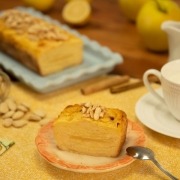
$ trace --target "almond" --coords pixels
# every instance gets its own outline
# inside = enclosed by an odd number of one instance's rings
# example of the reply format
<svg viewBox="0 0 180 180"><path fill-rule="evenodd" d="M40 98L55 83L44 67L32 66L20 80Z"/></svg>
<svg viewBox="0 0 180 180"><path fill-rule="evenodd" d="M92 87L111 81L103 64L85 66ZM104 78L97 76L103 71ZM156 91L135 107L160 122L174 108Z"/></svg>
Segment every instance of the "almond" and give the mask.
<svg viewBox="0 0 180 180"><path fill-rule="evenodd" d="M0 113L3 114L8 112L9 110L8 106L6 102L4 102L0 104Z"/></svg>
<svg viewBox="0 0 180 180"><path fill-rule="evenodd" d="M20 111L17 111L13 114L12 118L13 120L17 120L21 119L24 115L24 112Z"/></svg>
<svg viewBox="0 0 180 180"><path fill-rule="evenodd" d="M2 123L3 126L6 127L10 127L12 124L13 120L10 118L6 118L8 119L4 119Z"/></svg>
<svg viewBox="0 0 180 180"><path fill-rule="evenodd" d="M19 128L24 126L27 125L27 121L23 120L18 120L20 121L13 121L12 124L14 127Z"/></svg>

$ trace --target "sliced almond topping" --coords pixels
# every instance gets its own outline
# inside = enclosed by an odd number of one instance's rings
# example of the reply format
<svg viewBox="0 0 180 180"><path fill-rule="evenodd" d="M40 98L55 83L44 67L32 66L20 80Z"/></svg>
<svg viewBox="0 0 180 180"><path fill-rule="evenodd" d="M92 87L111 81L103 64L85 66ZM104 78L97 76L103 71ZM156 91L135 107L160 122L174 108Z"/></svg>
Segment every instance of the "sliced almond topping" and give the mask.
<svg viewBox="0 0 180 180"><path fill-rule="evenodd" d="M103 117L104 115L105 108L101 106L97 105L93 105L90 103L86 103L82 104L82 107L81 112L83 113L83 117L88 117L88 118L90 117L94 119L94 120L98 120L98 119Z"/></svg>
<svg viewBox="0 0 180 180"><path fill-rule="evenodd" d="M90 112L90 117L93 118L94 118L94 111L92 109Z"/></svg>
<svg viewBox="0 0 180 180"><path fill-rule="evenodd" d="M102 117L100 118L104 117L104 111L101 112L99 117Z"/></svg>
<svg viewBox="0 0 180 180"><path fill-rule="evenodd" d="M67 40L69 37L67 33L67 32L55 25L44 21L44 20L41 19L33 16L27 13L16 10L7 10L7 11L0 16L0 17L5 23L7 27L12 29L16 31L17 33L18 34L23 33L27 35L29 39L38 40L42 40L47 39L45 40L62 41Z"/></svg>
<svg viewBox="0 0 180 180"><path fill-rule="evenodd" d="M101 111L101 108L99 107L98 106L95 110L94 115L94 119L97 120L99 119Z"/></svg>
<svg viewBox="0 0 180 180"><path fill-rule="evenodd" d="M90 107L91 105L91 103L85 103L84 106L86 107Z"/></svg>

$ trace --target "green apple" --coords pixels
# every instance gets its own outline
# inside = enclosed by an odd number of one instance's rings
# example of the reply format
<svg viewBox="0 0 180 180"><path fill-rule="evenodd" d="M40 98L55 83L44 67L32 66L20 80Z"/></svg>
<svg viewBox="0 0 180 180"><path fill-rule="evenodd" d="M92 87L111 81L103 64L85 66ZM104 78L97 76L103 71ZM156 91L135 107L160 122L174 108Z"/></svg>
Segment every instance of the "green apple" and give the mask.
<svg viewBox="0 0 180 180"><path fill-rule="evenodd" d="M137 17L137 19L136 24L138 32L145 46L146 47L150 50L158 52L165 51L169 50L168 49L168 45L167 34L161 29L161 25L164 21L169 20L180 21L180 8L178 4L171 0L153 0L148 2L141 8L141 9Z"/></svg>
<svg viewBox="0 0 180 180"><path fill-rule="evenodd" d="M122 12L129 20L134 21L135 21L138 13L141 8L146 2L151 1L149 0L118 0L120 7L120 8Z"/></svg>

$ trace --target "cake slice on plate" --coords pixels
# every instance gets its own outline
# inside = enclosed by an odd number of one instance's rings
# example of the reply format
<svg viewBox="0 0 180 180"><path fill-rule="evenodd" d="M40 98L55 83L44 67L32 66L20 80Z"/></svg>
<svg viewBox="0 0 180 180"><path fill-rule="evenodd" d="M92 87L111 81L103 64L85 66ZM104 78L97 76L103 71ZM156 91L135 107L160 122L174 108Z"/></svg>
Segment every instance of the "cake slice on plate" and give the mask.
<svg viewBox="0 0 180 180"><path fill-rule="evenodd" d="M118 156L122 148L126 138L126 134L128 121L125 112L118 109L108 108L103 107L98 105L94 105L90 103L80 104L70 105L65 108L54 122L53 125L53 131L55 140L57 145L59 149L63 150L82 154L95 156L114 157Z"/></svg>

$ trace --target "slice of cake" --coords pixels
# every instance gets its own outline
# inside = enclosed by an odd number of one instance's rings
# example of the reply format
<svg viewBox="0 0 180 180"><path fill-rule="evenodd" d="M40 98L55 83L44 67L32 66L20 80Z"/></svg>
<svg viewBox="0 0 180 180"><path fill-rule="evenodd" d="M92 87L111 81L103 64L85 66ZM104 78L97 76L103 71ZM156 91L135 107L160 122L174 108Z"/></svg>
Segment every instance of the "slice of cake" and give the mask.
<svg viewBox="0 0 180 180"><path fill-rule="evenodd" d="M97 156L114 157L118 156L121 150L126 138L126 134L128 121L125 112L118 109L106 108L101 106L93 105L89 103L84 104L80 105L79 104L67 106L61 113L58 118L54 121L53 126L53 131L55 140L59 149L66 151L69 151L87 155Z"/></svg>
<svg viewBox="0 0 180 180"><path fill-rule="evenodd" d="M80 64L82 62L83 50L83 43L81 39L70 33L64 30L58 26L45 21L45 20L38 18L24 12L16 10L5 10L0 16L0 49L2 50L27 67L41 75L47 75L64 69L68 67Z"/></svg>

